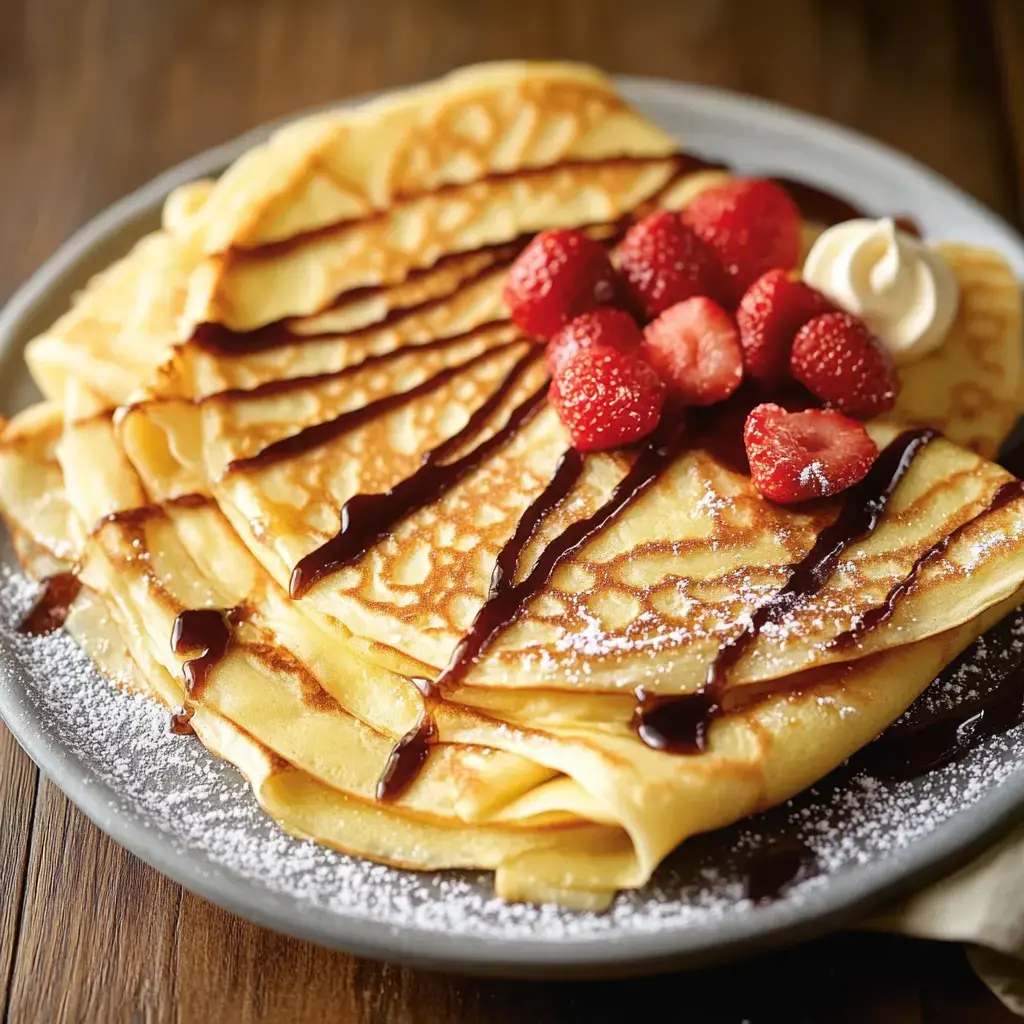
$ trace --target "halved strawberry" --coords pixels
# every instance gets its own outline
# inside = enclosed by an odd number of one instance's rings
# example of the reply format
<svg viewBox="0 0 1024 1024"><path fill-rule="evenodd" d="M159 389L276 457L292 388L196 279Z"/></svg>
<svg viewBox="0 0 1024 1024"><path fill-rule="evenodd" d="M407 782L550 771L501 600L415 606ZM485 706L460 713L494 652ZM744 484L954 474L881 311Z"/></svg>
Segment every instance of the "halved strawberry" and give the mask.
<svg viewBox="0 0 1024 1024"><path fill-rule="evenodd" d="M527 246L512 265L505 284L504 297L513 321L528 333L548 339L565 324L580 314L612 302L617 290L617 278L604 247L579 230L559 229L541 232Z"/></svg>
<svg viewBox="0 0 1024 1024"><path fill-rule="evenodd" d="M672 305L698 295L721 299L725 290L724 271L714 250L691 229L683 223L676 212L662 210L651 214L630 228L618 249L617 262L633 307L646 323Z"/></svg>
<svg viewBox="0 0 1024 1024"><path fill-rule="evenodd" d="M851 415L866 419L887 411L893 407L899 388L898 378L887 353L882 344L859 318L844 312L831 312L812 319L797 332L791 351L790 365L793 376L821 399Z"/></svg>
<svg viewBox="0 0 1024 1024"><path fill-rule="evenodd" d="M739 328L746 376L765 383L777 383L789 374L792 343L798 330L811 319L835 308L824 295L797 278L788 270L776 268L759 277L744 294L737 309L736 317Z"/></svg>
<svg viewBox="0 0 1024 1024"><path fill-rule="evenodd" d="M567 362L578 350L605 347L638 355L642 338L640 330L629 313L610 307L602 307L591 312L585 313L566 324L548 343L546 353L547 365L552 376L556 376Z"/></svg>
<svg viewBox="0 0 1024 1024"><path fill-rule="evenodd" d="M653 366L672 393L690 405L709 405L725 400L737 389L743 378L742 352L737 328L730 316L710 298L696 297L672 306L646 327L641 348L642 357Z"/></svg>
<svg viewBox="0 0 1024 1024"><path fill-rule="evenodd" d="M735 304L756 279L773 267L793 268L800 258L801 218L798 208L782 187L767 179L735 179L697 195L682 211L682 220L716 250L729 279L731 300Z"/></svg>
<svg viewBox="0 0 1024 1024"><path fill-rule="evenodd" d="M570 357L552 382L549 392L549 401L570 433L574 447L582 451L607 449L638 440L651 432L659 422L665 395L665 388L655 371L638 357L609 348L599 347L578 351Z"/></svg>
<svg viewBox="0 0 1024 1024"><path fill-rule="evenodd" d="M861 423L833 410L811 410L791 413L774 403L757 405L748 415L744 429L744 438L753 484L764 497L779 503L790 503L834 495L858 482L866 475L878 454L877 448Z"/></svg>

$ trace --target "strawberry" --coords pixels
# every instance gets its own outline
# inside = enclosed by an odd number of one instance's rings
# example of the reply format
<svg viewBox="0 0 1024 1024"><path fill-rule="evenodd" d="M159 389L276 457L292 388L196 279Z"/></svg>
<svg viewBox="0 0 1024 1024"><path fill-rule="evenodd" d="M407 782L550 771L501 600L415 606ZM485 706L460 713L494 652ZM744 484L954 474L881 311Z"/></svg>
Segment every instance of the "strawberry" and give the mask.
<svg viewBox="0 0 1024 1024"><path fill-rule="evenodd" d="M744 442L754 485L763 496L778 503L790 503L833 495L855 484L866 475L878 454L876 446L861 423L833 410L813 410L791 413L772 403L757 405L748 415L744 429Z"/></svg>
<svg viewBox="0 0 1024 1024"><path fill-rule="evenodd" d="M618 250L618 265L633 307L645 322L654 318L670 306L697 295L722 298L725 286L724 271L714 250L683 223L675 212L663 210L651 214L629 229Z"/></svg>
<svg viewBox="0 0 1024 1024"><path fill-rule="evenodd" d="M859 318L844 312L831 312L812 319L797 332L791 351L790 366L793 376L821 399L848 414L866 419L887 411L893 407L899 386L895 371L883 346Z"/></svg>
<svg viewBox="0 0 1024 1024"><path fill-rule="evenodd" d="M801 241L801 217L797 206L780 186L767 179L735 179L700 193L682 210L683 221L716 250L727 276L731 301L734 305L756 279L773 267L792 268L798 263Z"/></svg>
<svg viewBox="0 0 1024 1024"><path fill-rule="evenodd" d="M616 293L617 279L605 249L579 230L559 229L541 232L529 243L510 268L504 290L504 298L514 322L527 332L548 339L576 316L612 301Z"/></svg>
<svg viewBox="0 0 1024 1024"><path fill-rule="evenodd" d="M603 348L581 349L571 356L550 385L549 400L569 432L574 446L580 451L601 450L635 441L649 434L658 425L665 396L665 388L653 369L637 357L613 349Z"/></svg>
<svg viewBox="0 0 1024 1024"><path fill-rule="evenodd" d="M736 326L728 314L712 300L704 297L696 297L671 306L645 328L641 356L653 366L672 393L690 405L709 405L725 400L737 389L743 378L742 351Z"/></svg>
<svg viewBox="0 0 1024 1024"><path fill-rule="evenodd" d="M812 318L834 310L834 306L824 295L793 276L785 269L778 268L769 271L754 282L740 300L736 315L743 352L744 370L747 377L766 383L777 383L789 373L790 353L794 337L799 329Z"/></svg>
<svg viewBox="0 0 1024 1024"><path fill-rule="evenodd" d="M591 312L583 314L566 324L548 343L546 354L548 367L552 377L557 376L566 362L579 350L603 347L638 354L641 340L641 333L632 317L627 312L609 307L601 307Z"/></svg>

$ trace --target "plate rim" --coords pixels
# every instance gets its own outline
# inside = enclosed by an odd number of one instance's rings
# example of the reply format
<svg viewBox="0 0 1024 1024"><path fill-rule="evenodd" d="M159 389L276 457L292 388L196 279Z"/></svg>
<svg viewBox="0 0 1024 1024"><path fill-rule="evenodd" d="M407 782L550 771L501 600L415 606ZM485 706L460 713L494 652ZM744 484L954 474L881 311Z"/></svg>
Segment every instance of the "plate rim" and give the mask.
<svg viewBox="0 0 1024 1024"><path fill-rule="evenodd" d="M0 715L20 746L86 816L116 842L172 880L230 912L295 937L367 957L462 974L540 978L627 975L701 966L800 941L834 930L935 879L969 859L1024 818L1024 764L978 802L955 813L925 837L878 860L835 875L828 884L796 901L782 900L707 927L671 926L648 933L565 939L494 938L395 926L365 918L348 917L263 886L218 864L197 849L180 853L146 827L147 816L121 805L119 791L94 776L71 750L60 745L43 727L18 669L0 678ZM0 313L0 366L20 356L22 326L57 293L97 246L156 209L165 195L180 182L217 172L284 123L318 111L365 102L373 93L299 112L259 126L177 164L103 210L78 230L11 296ZM971 214L1002 237L1024 267L1024 241L1009 223L930 168L894 148L834 122L771 101L724 89L645 76L614 76L629 100L756 111L769 118L901 167L958 198Z"/></svg>

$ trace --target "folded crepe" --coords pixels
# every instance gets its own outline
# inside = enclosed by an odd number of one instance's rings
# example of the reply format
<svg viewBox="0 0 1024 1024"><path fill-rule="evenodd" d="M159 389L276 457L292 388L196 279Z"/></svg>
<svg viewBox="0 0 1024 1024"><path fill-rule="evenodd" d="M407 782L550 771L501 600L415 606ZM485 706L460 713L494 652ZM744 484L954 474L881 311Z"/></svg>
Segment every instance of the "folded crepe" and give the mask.
<svg viewBox="0 0 1024 1024"><path fill-rule="evenodd" d="M10 421L0 438L0 500L29 570L74 569L81 587L68 624L105 668L115 655L158 701L186 708L174 720L245 772L261 805L288 831L406 868L492 868L498 895L600 909L621 889L641 886L678 842L784 800L821 777L891 723L957 653L1020 601L1024 575L1024 493L1008 473L989 461L1017 418L1021 381L1019 287L999 254L957 244L940 247L960 286L958 319L936 352L903 368L897 409L868 427L884 453L873 478L834 501L793 509L768 503L753 487L733 444L735 402L689 424L667 418L654 438L625 450L579 456L546 401L542 351L509 321L501 290L509 264L533 232L556 226L582 227L612 247L630 221L659 206L677 208L728 173L681 153L677 142L631 109L600 74L578 66L512 63L465 69L438 83L287 127L212 182L172 194L163 228L90 285L26 358L48 401ZM699 699L728 646L744 646L686 756L651 745L637 727L637 686L652 703ZM821 538L841 536L856 502L875 503L875 521L847 531L823 559ZM88 643L101 629L117 628L118 642ZM796 594L797 566L817 570Z"/></svg>

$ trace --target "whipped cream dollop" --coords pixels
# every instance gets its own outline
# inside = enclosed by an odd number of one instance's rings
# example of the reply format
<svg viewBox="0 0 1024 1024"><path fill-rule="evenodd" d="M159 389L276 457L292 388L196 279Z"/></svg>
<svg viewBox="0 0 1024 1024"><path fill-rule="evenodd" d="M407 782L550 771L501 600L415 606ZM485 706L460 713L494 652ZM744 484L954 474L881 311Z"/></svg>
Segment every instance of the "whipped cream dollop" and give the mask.
<svg viewBox="0 0 1024 1024"><path fill-rule="evenodd" d="M922 357L941 343L954 320L958 303L958 284L944 258L919 239L899 230L891 218L875 219L859 218L837 224L822 233L809 252L803 270L804 280L836 302L842 308L861 317L884 344L897 365Z"/></svg>

